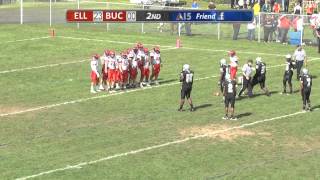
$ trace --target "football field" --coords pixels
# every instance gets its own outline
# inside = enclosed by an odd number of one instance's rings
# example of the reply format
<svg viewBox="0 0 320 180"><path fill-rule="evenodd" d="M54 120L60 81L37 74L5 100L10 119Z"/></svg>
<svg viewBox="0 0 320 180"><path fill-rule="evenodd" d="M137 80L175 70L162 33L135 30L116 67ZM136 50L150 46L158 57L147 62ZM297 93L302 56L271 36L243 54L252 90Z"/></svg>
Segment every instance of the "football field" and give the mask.
<svg viewBox="0 0 320 180"><path fill-rule="evenodd" d="M221 40L208 36L181 36L182 48L175 48L177 35L159 34L142 34L126 32L107 32L101 28L84 27L80 29L58 25L54 28L57 35L53 38L49 36L47 25L10 25L0 26L0 179L184 179L320 179L320 93L319 89L320 79L320 57L315 47L305 47L309 59L308 68L313 77L313 85L311 99L313 112L303 112L299 86L295 71L293 77L294 95L281 95L284 69L285 55L294 52L295 46L272 43L260 43L243 40ZM163 65L160 74L160 85L144 88L131 89L110 94L105 92L90 95L90 60L92 55L96 53L102 54L105 49L113 49L118 52L133 46L139 41L151 49L155 44L160 46ZM270 98L265 96L258 86L254 87L254 98L244 98L236 101L236 109L237 121L222 120L224 113L224 105L221 97L213 94L218 91L219 65L220 58L227 58L227 51L232 49L236 50L241 66L248 60L260 56L267 65L267 85L272 94ZM195 73L192 95L196 111L191 113L186 103L183 112L178 112L180 93L179 75L182 65L187 63Z"/></svg>

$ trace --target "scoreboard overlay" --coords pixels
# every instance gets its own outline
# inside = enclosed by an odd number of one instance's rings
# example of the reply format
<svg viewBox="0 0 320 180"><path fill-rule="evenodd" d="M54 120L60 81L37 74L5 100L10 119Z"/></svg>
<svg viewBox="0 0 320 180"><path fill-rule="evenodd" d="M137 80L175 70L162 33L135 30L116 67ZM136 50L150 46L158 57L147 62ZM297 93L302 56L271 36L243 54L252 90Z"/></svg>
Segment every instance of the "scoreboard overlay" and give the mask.
<svg viewBox="0 0 320 180"><path fill-rule="evenodd" d="M225 23L244 22L253 22L253 10L67 10L66 15L66 21L70 23L122 23L130 23L153 22L195 22L219 23L227 22Z"/></svg>

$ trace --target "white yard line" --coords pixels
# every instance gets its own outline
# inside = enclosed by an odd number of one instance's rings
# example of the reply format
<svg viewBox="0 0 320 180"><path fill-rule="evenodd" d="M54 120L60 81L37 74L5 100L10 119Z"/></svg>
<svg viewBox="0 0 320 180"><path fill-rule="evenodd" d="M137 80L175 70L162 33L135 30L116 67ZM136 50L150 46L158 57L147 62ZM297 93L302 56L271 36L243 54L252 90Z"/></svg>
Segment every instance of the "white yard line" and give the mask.
<svg viewBox="0 0 320 180"><path fill-rule="evenodd" d="M68 39L78 40L93 41L102 42L106 42L122 44L136 44L135 42L119 41L108 40L102 39L83 38L79 37L61 36L55 36L58 37ZM237 50L238 53L248 54L265 55L281 57L285 58L285 55L268 53L256 52L245 51ZM197 50L204 51L221 52L227 52L230 50L216 49L196 48L190 47L185 47L183 46L180 48L184 49ZM150 44L145 44L143 45L152 46L169 47L175 47L173 46L162 45ZM312 58L316 58L314 57L309 57Z"/></svg>
<svg viewBox="0 0 320 180"><path fill-rule="evenodd" d="M37 111L45 109L50 109L56 107L62 106L63 105L72 104L89 101L91 100L104 98L117 95L139 91L147 90L149 89L163 87L175 85L180 84L180 82L173 82L175 83L170 83L157 86L152 86L148 88L142 88L124 91L119 92L112 94L105 94L103 95L86 98L77 99L77 100L68 101L60 103L53 104L44 106L41 106L24 110L7 113L0 114L0 117L5 117L13 115L23 114L25 113ZM206 79L219 77L217 76L207 76L209 77L198 78L194 80L197 81ZM283 66L286 64L282 64L280 65L276 65L268 68L268 69ZM317 59L311 59L308 61L312 61L319 60L320 58L315 58Z"/></svg>
<svg viewBox="0 0 320 180"><path fill-rule="evenodd" d="M1 42L0 44L3 43L13 43L17 42L30 41L38 40L50 38L50 36L46 36L42 37L38 37L26 39L21 39L9 41Z"/></svg>
<svg viewBox="0 0 320 180"><path fill-rule="evenodd" d="M10 113L4 113L0 114L0 117L5 117L13 115L23 114L25 113L37 111L46 109L50 109L56 107L62 106L63 105L72 104L89 101L91 100L104 98L112 96L119 95L127 93L131 93L133 92L140 91L157 88L162 87L171 86L176 85L181 83L179 82L173 82L175 83L170 83L161 85L148 87L144 88L135 89L124 91L117 92L112 94L106 94L98 96L91 97L78 99L77 100L67 101L65 102L48 105L36 107L24 110L12 112ZM212 78L217 76L211 76L207 77L195 79L195 81Z"/></svg>
<svg viewBox="0 0 320 180"><path fill-rule="evenodd" d="M190 137L178 140L172 141L157 145L155 145L122 153L120 153L116 154L100 158L100 159L84 162L79 163L74 165L69 165L65 167L50 170L41 172L37 174L32 175L19 178L16 179L18 180L24 180L33 178L45 175L68 170L75 169L79 169L85 166L98 163L104 161L136 154L157 149L164 147L166 147L172 145L184 143L189 141L204 138L213 135L215 135L223 133L237 129L241 129L247 127L253 126L259 124L271 121L273 121L286 118L296 116L304 113L306 112L300 111L294 113L276 117L255 121L250 123L246 123L239 126L235 126L233 127L220 130L210 133L203 134Z"/></svg>
<svg viewBox="0 0 320 180"><path fill-rule="evenodd" d="M103 42L107 42L121 44L127 44L132 45L136 44L136 42L132 42L120 41L116 41L103 39L99 39L85 38L76 37L64 36L57 36L55 37L67 39L78 40L90 41ZM171 48L175 46L170 46L155 44L151 44L143 43L144 45L151 46L170 47L168 48Z"/></svg>
<svg viewBox="0 0 320 180"><path fill-rule="evenodd" d="M73 61L58 63L54 64L50 64L38 66L29 67L17 69L13 69L9 70L0 71L0 74L4 74L8 73L17 72L28 70L38 69L52 67L63 65L66 65L79 63L86 62L86 61L89 62L89 60L81 60L79 61ZM176 47L172 47L170 48L166 48L161 51L163 51L175 49L177 49Z"/></svg>
<svg viewBox="0 0 320 180"><path fill-rule="evenodd" d="M87 61L89 62L89 60L81 60L79 61L74 61L59 63L54 64L50 64L38 66L29 67L17 69L6 70L4 71L0 71L0 74L10 73L14 72L18 72L28 70L39 69L43 68L52 67L63 65L65 65L79 63Z"/></svg>

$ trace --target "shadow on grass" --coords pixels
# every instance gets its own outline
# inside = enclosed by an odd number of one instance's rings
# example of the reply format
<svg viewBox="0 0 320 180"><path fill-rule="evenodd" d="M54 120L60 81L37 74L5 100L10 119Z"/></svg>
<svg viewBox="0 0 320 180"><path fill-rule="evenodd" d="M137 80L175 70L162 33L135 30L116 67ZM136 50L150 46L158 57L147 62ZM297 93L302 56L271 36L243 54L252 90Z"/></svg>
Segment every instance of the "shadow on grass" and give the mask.
<svg viewBox="0 0 320 180"><path fill-rule="evenodd" d="M203 104L195 107L195 111L196 110L209 107L213 105L208 103L207 104Z"/></svg>
<svg viewBox="0 0 320 180"><path fill-rule="evenodd" d="M254 94L252 97L252 98L257 97L264 95L267 95L264 93L260 93L258 94ZM271 96L274 94L276 94L280 92L278 91L271 91L269 92Z"/></svg>
<svg viewBox="0 0 320 180"><path fill-rule="evenodd" d="M311 111L315 110L320 108L320 105L315 105L317 106L312 106Z"/></svg>
<svg viewBox="0 0 320 180"><path fill-rule="evenodd" d="M161 85L162 84L166 84L172 82L177 81L177 79L168 79L170 80L165 80L161 81L163 80L159 81Z"/></svg>
<svg viewBox="0 0 320 180"><path fill-rule="evenodd" d="M236 116L236 117L240 119L241 118L246 117L252 115L252 113L250 112L245 112L247 113L243 113Z"/></svg>

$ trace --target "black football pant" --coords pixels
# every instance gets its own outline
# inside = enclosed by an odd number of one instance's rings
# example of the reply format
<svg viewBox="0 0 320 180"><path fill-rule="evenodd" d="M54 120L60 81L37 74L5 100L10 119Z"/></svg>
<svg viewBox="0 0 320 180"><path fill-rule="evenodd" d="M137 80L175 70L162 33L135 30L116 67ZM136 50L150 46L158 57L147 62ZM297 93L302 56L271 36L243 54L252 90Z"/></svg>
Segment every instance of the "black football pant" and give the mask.
<svg viewBox="0 0 320 180"><path fill-rule="evenodd" d="M297 80L301 79L300 78L300 75L302 67L303 67L304 61L296 61L297 75Z"/></svg>
<svg viewBox="0 0 320 180"><path fill-rule="evenodd" d="M250 98L253 94L252 93L252 84L251 82L252 78L250 77L248 81L245 76L243 76L242 87L238 95L239 96L241 96L243 92L247 89L248 89L248 95Z"/></svg>
<svg viewBox="0 0 320 180"><path fill-rule="evenodd" d="M303 107L303 109L307 109L306 108L307 102L310 109L311 104L310 99L311 90L302 90L301 94L302 92Z"/></svg>
<svg viewBox="0 0 320 180"><path fill-rule="evenodd" d="M293 91L292 88L292 79L293 73L291 70L290 72L286 72L284 75L283 82L283 90L284 88L283 92L286 93L286 88L288 82L288 84L290 89L290 93L294 92Z"/></svg>

